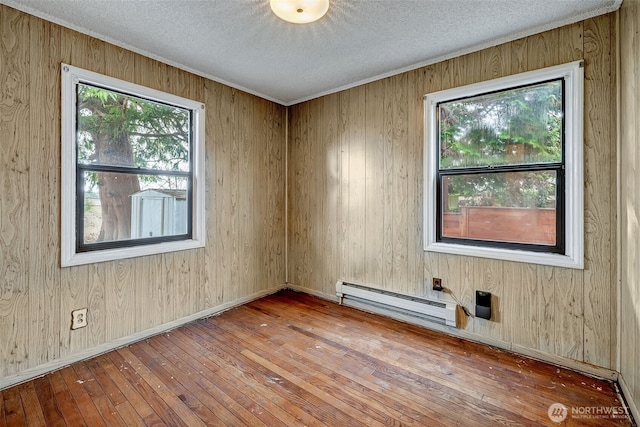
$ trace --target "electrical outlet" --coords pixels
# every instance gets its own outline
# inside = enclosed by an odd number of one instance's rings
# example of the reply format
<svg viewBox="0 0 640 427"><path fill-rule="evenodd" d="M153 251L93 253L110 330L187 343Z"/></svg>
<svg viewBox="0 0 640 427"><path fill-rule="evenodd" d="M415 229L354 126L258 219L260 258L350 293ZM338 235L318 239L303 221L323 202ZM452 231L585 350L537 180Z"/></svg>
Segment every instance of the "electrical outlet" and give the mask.
<svg viewBox="0 0 640 427"><path fill-rule="evenodd" d="M81 309L75 310L71 312L72 318L71 330L78 329L87 326L87 308L83 308Z"/></svg>
<svg viewBox="0 0 640 427"><path fill-rule="evenodd" d="M432 281L432 289L435 291L443 291L442 280L441 278L433 278Z"/></svg>

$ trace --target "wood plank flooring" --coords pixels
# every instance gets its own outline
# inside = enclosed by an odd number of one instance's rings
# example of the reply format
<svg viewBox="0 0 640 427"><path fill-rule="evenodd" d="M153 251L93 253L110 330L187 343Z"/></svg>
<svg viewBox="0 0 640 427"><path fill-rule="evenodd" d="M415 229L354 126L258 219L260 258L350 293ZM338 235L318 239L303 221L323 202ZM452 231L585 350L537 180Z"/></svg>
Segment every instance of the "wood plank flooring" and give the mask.
<svg viewBox="0 0 640 427"><path fill-rule="evenodd" d="M477 344L286 290L248 304L63 369L0 392L0 426L103 426L203 426L395 426L584 425L589 426L634 425L629 418L613 418L609 413L624 406L614 384L486 346ZM556 402L566 406L568 417L559 425L550 420L547 409Z"/></svg>

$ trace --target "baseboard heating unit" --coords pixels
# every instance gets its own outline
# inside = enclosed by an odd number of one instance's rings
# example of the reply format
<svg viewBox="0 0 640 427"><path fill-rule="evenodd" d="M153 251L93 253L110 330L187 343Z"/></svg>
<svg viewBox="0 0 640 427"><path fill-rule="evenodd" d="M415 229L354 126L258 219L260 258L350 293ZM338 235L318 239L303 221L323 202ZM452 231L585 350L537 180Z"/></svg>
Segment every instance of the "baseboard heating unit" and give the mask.
<svg viewBox="0 0 640 427"><path fill-rule="evenodd" d="M339 281L336 284L336 293L340 304L348 305L360 308L371 307L399 313L406 316L411 316L438 323L449 326L456 326L456 304L448 302L410 296L388 291L372 288L356 284Z"/></svg>

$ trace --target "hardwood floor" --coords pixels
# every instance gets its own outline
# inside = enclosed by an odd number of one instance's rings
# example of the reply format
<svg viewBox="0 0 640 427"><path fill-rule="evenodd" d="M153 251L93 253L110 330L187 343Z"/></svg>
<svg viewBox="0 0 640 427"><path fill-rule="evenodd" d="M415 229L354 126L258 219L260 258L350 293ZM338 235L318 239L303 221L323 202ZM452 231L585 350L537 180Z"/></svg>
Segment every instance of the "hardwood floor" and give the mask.
<svg viewBox="0 0 640 427"><path fill-rule="evenodd" d="M382 317L371 315L306 295L285 291L83 362L0 392L0 426L35 425L67 426L138 425L197 426L201 425L254 426L422 426L555 425L547 414L552 403L564 403L569 413L562 425L633 425L632 420L607 415L623 406L613 384L490 347L476 344Z"/></svg>

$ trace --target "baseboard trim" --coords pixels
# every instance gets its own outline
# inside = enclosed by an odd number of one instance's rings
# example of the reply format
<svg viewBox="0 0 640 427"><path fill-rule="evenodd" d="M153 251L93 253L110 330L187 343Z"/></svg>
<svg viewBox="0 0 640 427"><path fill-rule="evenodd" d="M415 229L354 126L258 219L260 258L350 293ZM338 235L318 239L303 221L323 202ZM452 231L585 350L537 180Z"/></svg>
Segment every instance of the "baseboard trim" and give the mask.
<svg viewBox="0 0 640 427"><path fill-rule="evenodd" d="M223 312L285 289L286 285L283 284L275 287L252 294L246 297L240 298L184 317L131 335L114 340L50 362L45 363L33 368L28 369L17 374L2 378L0 378L0 390L37 378L70 365L76 362L88 359L99 355L128 345L133 343L171 330L193 321L219 314Z"/></svg>
<svg viewBox="0 0 640 427"><path fill-rule="evenodd" d="M518 354L595 377L613 381L617 381L619 377L618 372L613 370L562 357L508 342L480 336L454 327L443 325L393 311L358 303L350 300L343 305L389 317L417 325L452 336L487 345ZM287 283L286 288L296 292L304 293L338 303L338 299L335 295L322 292Z"/></svg>
<svg viewBox="0 0 640 427"><path fill-rule="evenodd" d="M306 288L289 283L286 283L218 306L207 309L141 332L117 339L83 351L28 369L17 374L0 379L0 390L22 383L60 369L78 361L85 360L133 343L168 331L193 321L219 314L228 310L285 289L310 295L337 303L337 296L319 291ZM509 351L589 375L610 380L617 381L635 419L640 419L640 413L622 376L615 371L539 351L503 341L479 336L465 331L393 312L354 303L347 306L414 324L449 335L465 339Z"/></svg>
<svg viewBox="0 0 640 427"><path fill-rule="evenodd" d="M621 391L625 399L625 401L628 406L632 416L634 420L640 421L640 411L633 398L631 391L628 387L624 378L622 374L619 374L618 381Z"/></svg>

